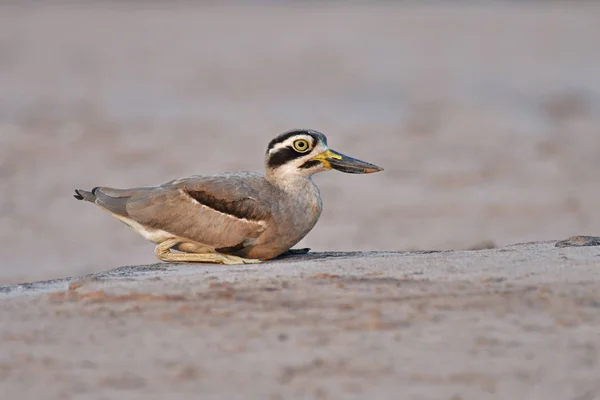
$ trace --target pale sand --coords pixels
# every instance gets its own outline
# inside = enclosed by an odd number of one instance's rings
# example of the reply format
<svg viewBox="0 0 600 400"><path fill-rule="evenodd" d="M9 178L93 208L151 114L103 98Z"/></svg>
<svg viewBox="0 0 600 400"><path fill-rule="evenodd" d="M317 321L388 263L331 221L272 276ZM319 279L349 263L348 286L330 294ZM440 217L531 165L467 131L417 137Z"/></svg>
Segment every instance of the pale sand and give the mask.
<svg viewBox="0 0 600 400"><path fill-rule="evenodd" d="M154 0L152 8L136 11L112 1L59 7L2 7L0 19L0 285L89 273L120 265L154 263L153 247L105 212L71 198L74 189L104 185L122 187L159 184L182 176L244 169L261 171L267 142L278 133L294 127L309 127L325 132L333 149L384 166L385 172L357 177L333 172L316 176L324 197L324 210L320 222L299 246L319 251L465 249L487 241L500 245L599 233L600 109L600 4L589 2L516 5L459 6L295 7L193 7L182 4L171 9Z"/></svg>
<svg viewBox="0 0 600 400"><path fill-rule="evenodd" d="M35 399L155 399L174 398L230 399L344 398L361 399L600 399L600 247L556 248L553 241L511 246L493 250L410 253L379 252L363 253L316 253L258 265L236 267L157 264L111 270L86 279L74 279L17 287L1 286L0 319L0 387L4 398Z"/></svg>

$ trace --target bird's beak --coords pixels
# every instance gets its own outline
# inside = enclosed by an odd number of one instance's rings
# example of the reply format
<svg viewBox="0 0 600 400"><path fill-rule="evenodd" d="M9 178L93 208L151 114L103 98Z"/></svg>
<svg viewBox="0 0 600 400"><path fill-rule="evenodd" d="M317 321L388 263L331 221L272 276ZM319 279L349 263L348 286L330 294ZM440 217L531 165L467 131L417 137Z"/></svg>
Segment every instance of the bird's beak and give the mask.
<svg viewBox="0 0 600 400"><path fill-rule="evenodd" d="M332 168L345 173L362 174L378 172L384 169L373 164L350 157L329 149L312 158L312 160L319 161L328 169Z"/></svg>

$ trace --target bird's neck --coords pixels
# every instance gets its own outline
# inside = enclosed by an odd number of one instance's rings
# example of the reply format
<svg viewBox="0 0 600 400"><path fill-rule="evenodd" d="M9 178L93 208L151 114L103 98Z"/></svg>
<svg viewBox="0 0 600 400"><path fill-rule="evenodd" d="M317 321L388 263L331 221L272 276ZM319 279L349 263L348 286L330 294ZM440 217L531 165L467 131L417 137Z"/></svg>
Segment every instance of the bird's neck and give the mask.
<svg viewBox="0 0 600 400"><path fill-rule="evenodd" d="M311 177L309 176L298 174L278 174L274 172L266 173L266 179L273 185L286 192L291 194L310 191L318 190Z"/></svg>

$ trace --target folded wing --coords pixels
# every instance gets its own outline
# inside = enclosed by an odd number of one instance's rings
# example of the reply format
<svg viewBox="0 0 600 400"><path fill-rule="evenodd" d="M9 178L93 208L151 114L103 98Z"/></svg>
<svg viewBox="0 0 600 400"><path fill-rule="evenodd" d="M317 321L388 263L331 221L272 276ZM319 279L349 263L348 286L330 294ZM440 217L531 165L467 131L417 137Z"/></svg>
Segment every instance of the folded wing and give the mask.
<svg viewBox="0 0 600 400"><path fill-rule="evenodd" d="M246 176L231 174L208 177L200 176L177 180L151 189L144 188L139 192L129 190L126 208L127 217L147 227L161 230L177 236L217 248L242 248L251 243L265 230L271 215L271 204L260 195L266 191L264 179L254 175Z"/></svg>

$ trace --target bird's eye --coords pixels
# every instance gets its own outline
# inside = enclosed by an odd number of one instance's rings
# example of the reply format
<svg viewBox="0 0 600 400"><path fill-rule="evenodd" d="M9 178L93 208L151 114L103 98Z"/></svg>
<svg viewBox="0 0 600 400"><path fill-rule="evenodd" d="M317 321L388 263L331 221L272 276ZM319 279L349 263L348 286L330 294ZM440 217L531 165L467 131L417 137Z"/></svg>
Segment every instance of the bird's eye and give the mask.
<svg viewBox="0 0 600 400"><path fill-rule="evenodd" d="M294 140L293 145L295 150L301 153L308 152L306 151L310 150L310 146L307 140L303 139L299 139L295 141Z"/></svg>

